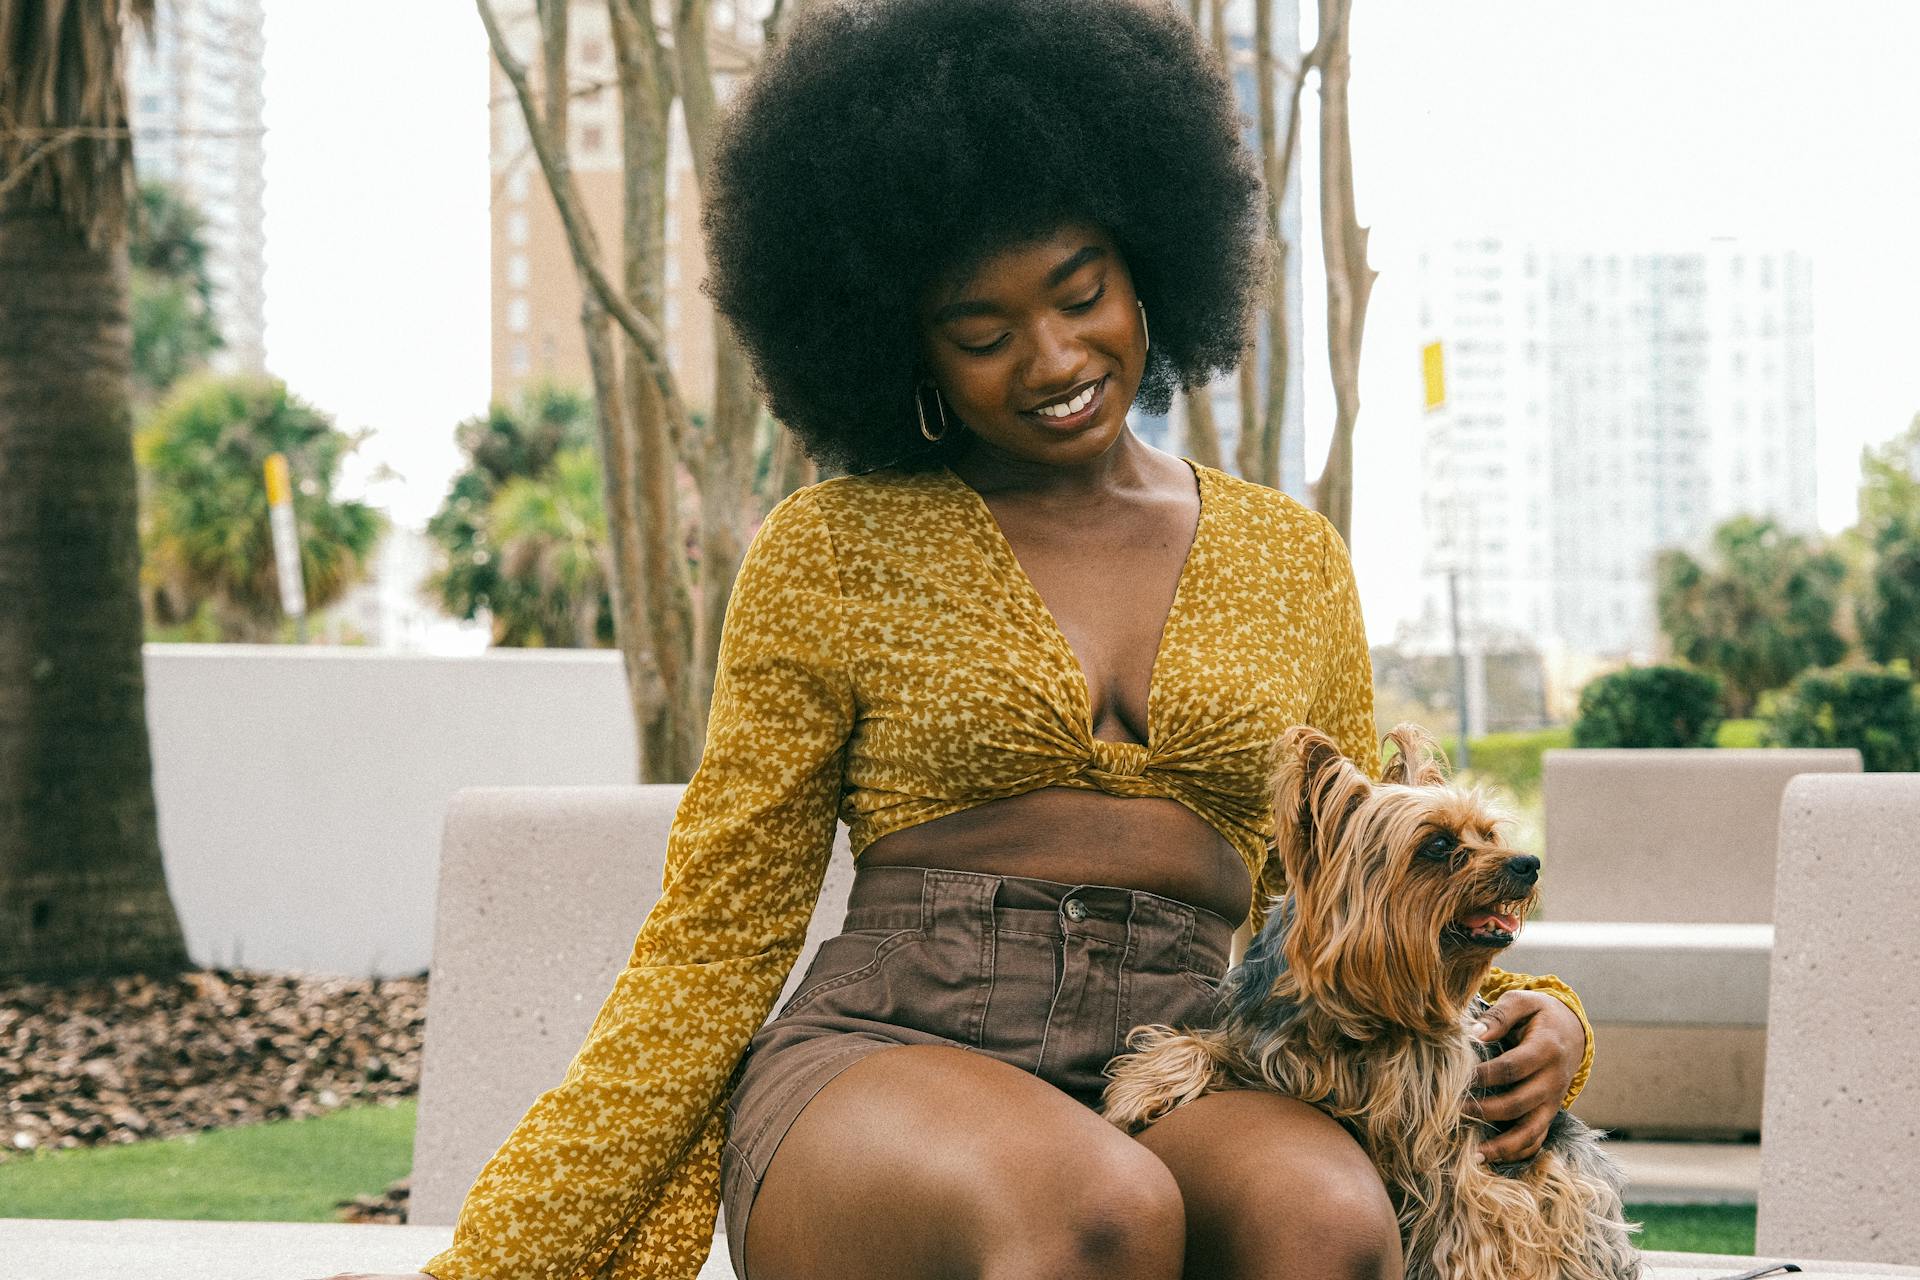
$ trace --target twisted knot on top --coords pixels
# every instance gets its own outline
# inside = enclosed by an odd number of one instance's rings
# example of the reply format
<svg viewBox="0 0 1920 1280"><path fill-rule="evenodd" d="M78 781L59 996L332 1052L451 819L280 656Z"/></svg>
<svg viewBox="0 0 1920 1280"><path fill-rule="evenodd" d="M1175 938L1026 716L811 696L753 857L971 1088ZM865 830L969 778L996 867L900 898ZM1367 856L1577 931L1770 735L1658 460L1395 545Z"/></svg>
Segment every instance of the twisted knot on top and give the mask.
<svg viewBox="0 0 1920 1280"><path fill-rule="evenodd" d="M1147 762L1147 747L1140 743L1113 741L1095 738L1092 742L1092 761L1098 771L1117 776L1138 777L1144 772Z"/></svg>

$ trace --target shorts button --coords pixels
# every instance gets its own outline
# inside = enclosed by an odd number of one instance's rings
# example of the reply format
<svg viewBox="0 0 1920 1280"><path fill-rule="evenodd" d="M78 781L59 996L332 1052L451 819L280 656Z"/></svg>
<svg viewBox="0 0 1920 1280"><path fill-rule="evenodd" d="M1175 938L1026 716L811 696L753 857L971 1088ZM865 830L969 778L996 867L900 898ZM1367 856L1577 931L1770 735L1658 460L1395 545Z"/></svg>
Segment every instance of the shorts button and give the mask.
<svg viewBox="0 0 1920 1280"><path fill-rule="evenodd" d="M1070 920L1077 922L1085 920L1090 912L1084 902L1076 898L1069 898L1064 905L1065 913Z"/></svg>

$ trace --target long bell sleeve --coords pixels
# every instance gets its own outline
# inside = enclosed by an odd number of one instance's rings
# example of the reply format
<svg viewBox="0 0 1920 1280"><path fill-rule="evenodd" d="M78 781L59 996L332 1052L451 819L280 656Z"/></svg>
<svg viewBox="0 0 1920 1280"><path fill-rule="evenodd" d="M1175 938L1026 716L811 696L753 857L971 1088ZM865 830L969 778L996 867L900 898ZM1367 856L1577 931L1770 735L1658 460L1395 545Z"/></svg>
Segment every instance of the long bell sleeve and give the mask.
<svg viewBox="0 0 1920 1280"><path fill-rule="evenodd" d="M1381 767L1378 727L1375 722L1372 667L1356 581L1347 549L1330 523L1322 522L1327 543L1323 565L1328 640L1321 679L1306 722L1326 733L1369 776L1378 779ZM1578 1017L1586 1037L1582 1061L1562 1102L1569 1107L1587 1082L1592 1068L1595 1038L1579 997L1554 975L1529 976L1496 969L1491 970L1481 987L1481 996L1492 1003L1508 991L1524 989L1543 992L1563 1002ZM1267 885L1266 892L1279 892L1278 886Z"/></svg>
<svg viewBox="0 0 1920 1280"><path fill-rule="evenodd" d="M483 1169L463 1204L452 1245L423 1268L438 1280L573 1280L584 1277L693 1279L711 1246L726 1095L734 1066L769 1012L800 952L830 854L855 701L845 649L845 623L831 534L805 489L776 505L746 551L725 615L704 754L679 803L668 839L662 895L640 928L631 955L560 1084L540 1096Z"/></svg>

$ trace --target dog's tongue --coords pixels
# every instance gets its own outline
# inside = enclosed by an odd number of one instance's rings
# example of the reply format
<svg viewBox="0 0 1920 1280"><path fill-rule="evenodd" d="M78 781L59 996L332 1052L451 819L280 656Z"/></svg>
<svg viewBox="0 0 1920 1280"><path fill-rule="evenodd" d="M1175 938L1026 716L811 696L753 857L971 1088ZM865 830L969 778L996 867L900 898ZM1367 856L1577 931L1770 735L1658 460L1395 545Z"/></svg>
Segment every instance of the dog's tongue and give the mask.
<svg viewBox="0 0 1920 1280"><path fill-rule="evenodd" d="M1521 923L1518 917L1513 915L1505 915L1493 912L1484 912L1467 915L1458 922L1468 930L1478 930L1491 925L1508 934L1517 933Z"/></svg>

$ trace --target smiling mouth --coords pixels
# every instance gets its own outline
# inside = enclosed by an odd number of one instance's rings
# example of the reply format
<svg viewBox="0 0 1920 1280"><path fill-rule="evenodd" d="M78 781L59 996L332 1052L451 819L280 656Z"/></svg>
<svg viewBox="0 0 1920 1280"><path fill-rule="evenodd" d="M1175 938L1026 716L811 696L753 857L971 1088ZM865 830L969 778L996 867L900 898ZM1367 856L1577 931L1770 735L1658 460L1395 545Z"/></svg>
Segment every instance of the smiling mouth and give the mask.
<svg viewBox="0 0 1920 1280"><path fill-rule="evenodd" d="M1032 418L1050 427L1069 427L1081 425L1093 418L1104 405L1104 395L1109 376L1102 376L1065 399L1050 403L1045 409L1023 410L1022 415Z"/></svg>
<svg viewBox="0 0 1920 1280"><path fill-rule="evenodd" d="M1502 949L1513 943L1521 926L1520 912L1525 904L1517 901L1468 911L1449 923L1444 931L1448 936L1469 946Z"/></svg>

